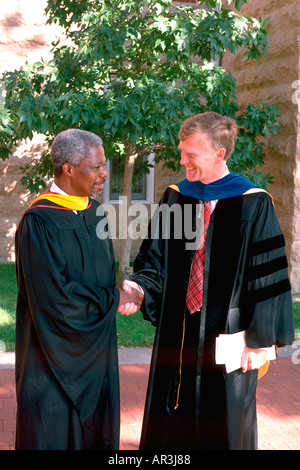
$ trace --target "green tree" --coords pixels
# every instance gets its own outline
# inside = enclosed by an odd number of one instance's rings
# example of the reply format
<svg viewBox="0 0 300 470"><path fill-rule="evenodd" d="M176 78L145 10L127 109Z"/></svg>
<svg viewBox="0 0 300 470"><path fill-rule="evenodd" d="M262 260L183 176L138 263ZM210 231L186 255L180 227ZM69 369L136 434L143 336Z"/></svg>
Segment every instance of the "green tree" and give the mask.
<svg viewBox="0 0 300 470"><path fill-rule="evenodd" d="M208 110L213 110L236 118L240 131L235 151L231 158L231 168L265 187L273 180L270 175L264 175L260 169L264 160L262 138L277 130L276 119L278 115L275 106L249 105L244 109L239 109L235 96L236 84L234 77L220 65L225 52L237 53L238 48L243 48L244 60L258 60L267 49L266 20L243 17L238 10L247 1L239 0L229 1L238 11L223 9L221 0L199 1L195 7L174 5L171 0L47 0L48 23L58 23L65 33L53 45L51 60L34 63L3 75L6 91L5 103L0 110L0 149L2 158L7 158L12 147L22 139L31 138L34 131L45 135L50 145L56 133L70 127L78 127L92 131L102 136L108 158L123 157L125 161L123 185L123 196L127 196L127 208L131 203L131 191L135 162L144 159L139 171L149 172L148 155L155 150L155 160L176 171L179 166L177 135L182 122L191 115ZM23 181L33 192L44 186L43 178L52 175L47 151L34 168L27 168ZM131 240L126 239L121 249L119 279L124 279L125 268L129 263Z"/></svg>

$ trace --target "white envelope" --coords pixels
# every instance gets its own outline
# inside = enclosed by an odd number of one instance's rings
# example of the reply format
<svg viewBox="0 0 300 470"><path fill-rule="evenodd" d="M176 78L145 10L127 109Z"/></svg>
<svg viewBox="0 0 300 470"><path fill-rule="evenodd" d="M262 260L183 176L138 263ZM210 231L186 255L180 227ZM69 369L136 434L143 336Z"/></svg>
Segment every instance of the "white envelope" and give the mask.
<svg viewBox="0 0 300 470"><path fill-rule="evenodd" d="M219 335L216 339L216 347L215 356L216 364L225 364L226 372L229 373L240 368L241 366L241 359L245 346L246 348L245 334L245 330L237 333L231 334L223 334ZM275 346L267 348L263 348L267 350L267 360L271 360L276 359L276 353Z"/></svg>

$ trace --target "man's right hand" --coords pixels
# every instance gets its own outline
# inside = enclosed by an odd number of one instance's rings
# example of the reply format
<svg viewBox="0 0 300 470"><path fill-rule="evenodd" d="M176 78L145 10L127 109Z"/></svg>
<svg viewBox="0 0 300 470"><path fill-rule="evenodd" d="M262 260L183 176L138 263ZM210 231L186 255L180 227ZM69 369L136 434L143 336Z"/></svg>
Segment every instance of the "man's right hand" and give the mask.
<svg viewBox="0 0 300 470"><path fill-rule="evenodd" d="M120 314L129 315L137 312L140 308L144 297L142 293L135 287L133 282L130 286L124 283L129 281L124 281L123 286L117 286L118 291L119 289L120 297L118 311Z"/></svg>

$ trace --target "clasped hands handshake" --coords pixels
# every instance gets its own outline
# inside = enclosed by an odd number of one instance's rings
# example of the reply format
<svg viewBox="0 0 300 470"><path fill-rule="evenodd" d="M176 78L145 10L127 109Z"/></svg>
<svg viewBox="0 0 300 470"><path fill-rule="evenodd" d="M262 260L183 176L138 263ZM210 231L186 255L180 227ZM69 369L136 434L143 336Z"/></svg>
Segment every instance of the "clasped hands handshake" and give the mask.
<svg viewBox="0 0 300 470"><path fill-rule="evenodd" d="M132 281L124 280L121 286L117 286L118 291L119 289L120 297L118 309L118 312L123 315L128 315L136 313L140 309L144 296L142 290L139 285Z"/></svg>
<svg viewBox="0 0 300 470"><path fill-rule="evenodd" d="M116 286L120 293L120 297L118 309L118 312L123 315L128 315L136 313L140 308L143 301L144 295L142 290L138 284L133 281L126 280L122 282L122 286ZM245 372L248 370L259 369L266 361L266 351L263 349L253 349L246 347L242 356L241 365L242 371Z"/></svg>

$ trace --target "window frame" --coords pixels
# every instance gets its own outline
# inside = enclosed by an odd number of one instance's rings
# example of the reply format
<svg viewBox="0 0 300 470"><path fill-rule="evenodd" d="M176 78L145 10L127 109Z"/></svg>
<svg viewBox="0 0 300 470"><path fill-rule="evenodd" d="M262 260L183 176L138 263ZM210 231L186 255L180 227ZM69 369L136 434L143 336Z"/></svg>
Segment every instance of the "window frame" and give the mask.
<svg viewBox="0 0 300 470"><path fill-rule="evenodd" d="M154 166L149 168L149 173L145 175L146 177L146 199L132 199L132 203L146 203L146 204L154 202L155 178L154 153L151 153L148 158L149 162ZM118 199L110 199L110 187L111 179L110 181L111 160L107 160L106 165L107 170L109 175L106 180L104 185L103 194L103 202L111 204L120 204L120 199L122 195L121 193Z"/></svg>

